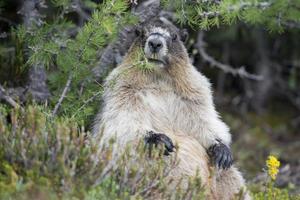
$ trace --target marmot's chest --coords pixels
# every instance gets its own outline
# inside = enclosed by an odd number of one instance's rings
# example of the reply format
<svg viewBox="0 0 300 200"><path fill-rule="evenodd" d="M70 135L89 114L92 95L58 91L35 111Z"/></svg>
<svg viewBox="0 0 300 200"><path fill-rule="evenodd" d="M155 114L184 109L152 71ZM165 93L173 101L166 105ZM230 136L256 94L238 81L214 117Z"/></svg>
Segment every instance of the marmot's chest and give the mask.
<svg viewBox="0 0 300 200"><path fill-rule="evenodd" d="M165 124L167 123L172 125L172 127L177 126L180 124L184 125L186 122L188 123L192 121L197 112L195 109L195 107L185 100L182 97L175 93L175 91L166 87L164 89L160 88L161 89L145 89L140 91L140 96L142 103L145 107L151 114L151 118L155 123L159 121Z"/></svg>
<svg viewBox="0 0 300 200"><path fill-rule="evenodd" d="M152 88L148 89L148 88L140 91L140 96L143 103L147 108L153 110L161 112L166 115L166 113L170 113L170 108L179 103L180 103L180 98L175 94L173 90L167 88L163 89Z"/></svg>

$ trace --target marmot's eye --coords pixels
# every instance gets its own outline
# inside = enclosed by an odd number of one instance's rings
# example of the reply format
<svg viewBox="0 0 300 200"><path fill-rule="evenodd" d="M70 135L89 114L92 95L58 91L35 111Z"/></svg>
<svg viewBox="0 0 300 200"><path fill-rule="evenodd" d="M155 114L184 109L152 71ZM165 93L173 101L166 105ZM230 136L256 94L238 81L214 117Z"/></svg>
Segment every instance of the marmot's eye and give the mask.
<svg viewBox="0 0 300 200"><path fill-rule="evenodd" d="M143 35L143 28L142 27L138 25L138 27L137 25L134 29L135 34L137 37Z"/></svg>
<svg viewBox="0 0 300 200"><path fill-rule="evenodd" d="M177 34L173 34L172 36L172 40L175 41L177 38Z"/></svg>
<svg viewBox="0 0 300 200"><path fill-rule="evenodd" d="M140 36L141 35L141 31L139 29L135 29L135 32L136 36Z"/></svg>

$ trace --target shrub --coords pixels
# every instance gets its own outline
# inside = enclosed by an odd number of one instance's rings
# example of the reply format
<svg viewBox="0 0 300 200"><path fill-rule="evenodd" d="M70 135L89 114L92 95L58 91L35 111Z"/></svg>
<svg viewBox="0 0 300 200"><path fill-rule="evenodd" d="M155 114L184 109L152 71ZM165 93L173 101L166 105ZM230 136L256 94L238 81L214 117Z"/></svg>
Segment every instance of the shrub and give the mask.
<svg viewBox="0 0 300 200"><path fill-rule="evenodd" d="M7 199L38 199L42 197L45 199L67 199L71 198L86 199L141 199L153 197L153 195L168 199L172 196L177 199L181 199L187 197L204 197L204 190L201 186L201 180L197 177L189 180L188 188L185 190L178 189L172 180L164 178L171 172L173 166L177 164L176 159L169 161L172 165L166 165L165 160L161 158L162 147L154 152L151 158L156 162L145 162L148 158L147 148L141 142L134 150L137 156L132 156L132 152L130 147L126 148L120 159L114 164L111 159L111 148L100 150L100 154L95 154L98 150L97 145L88 137L89 133L80 128L76 123L69 119L63 118L54 118L40 106L29 106L25 110L15 109L10 112L5 108L1 107L0 125L0 198ZM170 185L174 185L174 187L170 189Z"/></svg>

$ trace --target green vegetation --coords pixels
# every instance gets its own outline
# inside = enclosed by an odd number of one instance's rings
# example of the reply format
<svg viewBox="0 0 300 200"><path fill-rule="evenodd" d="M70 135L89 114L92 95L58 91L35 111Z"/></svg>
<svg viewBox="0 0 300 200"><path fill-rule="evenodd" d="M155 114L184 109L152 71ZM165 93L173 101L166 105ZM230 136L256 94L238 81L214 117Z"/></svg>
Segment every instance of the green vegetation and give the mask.
<svg viewBox="0 0 300 200"><path fill-rule="evenodd" d="M173 1L163 0L165 8L169 8L171 6L175 9L175 13L178 20L181 24L187 24L193 27L198 27L206 30L214 26L218 27L224 24L229 25L241 21L254 25L264 25L271 31L283 31L285 26L290 22L299 21L300 15L298 7L299 7L299 1L295 0L290 1L282 0L268 1L256 0L240 1L234 0L212 1L185 1L177 0Z"/></svg>
<svg viewBox="0 0 300 200"><path fill-rule="evenodd" d="M1 107L0 124L0 199L92 199L143 199L155 194L161 198L167 198L183 199L189 197L196 199L205 199L205 192L201 185L201 180L197 177L189 180L189 187L185 190L181 190L177 187L178 183L166 178L176 164L176 160L166 161L160 158L164 148L158 148L151 156L157 162L148 162L148 153L142 143L134 150L138 156L132 157L128 147L120 159L115 164L111 165L111 151L107 149L99 151L96 157L97 146L93 140L87 137L88 133L71 119L58 117L54 119L50 118L50 114L45 107L35 105L28 107L24 110ZM287 190L276 188L270 176L265 183L251 187L256 200L269 199L296 199L300 196L290 196ZM164 163L170 161L171 165Z"/></svg>
<svg viewBox="0 0 300 200"><path fill-rule="evenodd" d="M152 153L152 158L158 162L145 162L148 158L148 153L141 142L135 151L138 152L136 157L132 157L128 148L117 162L112 165L111 160L111 151L107 149L101 151L96 154L98 150L97 146L93 140L85 137L89 134L71 120L66 118L49 119L49 115L42 106L30 106L23 111L19 110L13 110L1 107L2 113L0 117L0 158L1 162L0 173L0 199L38 199L41 197L48 199L101 199L105 198L112 199L143 199L155 193L159 197L163 197L168 198L173 195L179 199L184 196L192 195L195 197L203 196L203 188L201 187L199 178L191 179L188 190L178 190L174 193L175 183L172 190L167 190L174 181L165 179L166 175L172 171L172 166L176 165L176 160L170 161L171 165L167 168L164 160L160 159L163 148L159 148Z"/></svg>

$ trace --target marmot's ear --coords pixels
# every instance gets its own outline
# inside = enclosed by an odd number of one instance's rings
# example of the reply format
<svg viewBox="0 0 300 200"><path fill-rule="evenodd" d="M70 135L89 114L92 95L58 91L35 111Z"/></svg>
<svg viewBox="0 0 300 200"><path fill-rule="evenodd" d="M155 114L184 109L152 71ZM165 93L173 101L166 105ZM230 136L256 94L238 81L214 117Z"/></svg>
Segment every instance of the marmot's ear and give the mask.
<svg viewBox="0 0 300 200"><path fill-rule="evenodd" d="M180 29L180 37L181 41L185 43L187 41L188 37L188 33L186 29L182 29L181 31Z"/></svg>

